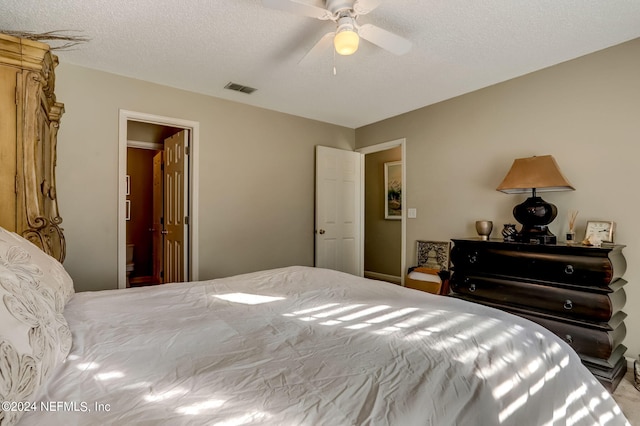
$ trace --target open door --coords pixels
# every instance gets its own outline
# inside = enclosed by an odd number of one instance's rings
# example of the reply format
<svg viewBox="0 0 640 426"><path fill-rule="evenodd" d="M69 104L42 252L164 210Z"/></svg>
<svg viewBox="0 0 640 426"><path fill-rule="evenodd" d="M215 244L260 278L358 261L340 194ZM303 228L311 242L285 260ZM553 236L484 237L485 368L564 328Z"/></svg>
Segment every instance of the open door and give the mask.
<svg viewBox="0 0 640 426"><path fill-rule="evenodd" d="M153 283L159 284L163 283L163 243L162 239L164 206L163 196L164 198L163 183L164 176L163 165L163 151L159 151L154 155L153 162L153 194L152 231L152 258L153 264L152 275Z"/></svg>
<svg viewBox="0 0 640 426"><path fill-rule="evenodd" d="M187 159L188 151L188 133L183 130L166 139L164 145L165 162L164 173L164 228L162 232L164 236L164 283L189 281L189 277L185 274L187 262L188 250L188 199L187 195L188 181Z"/></svg>
<svg viewBox="0 0 640 426"><path fill-rule="evenodd" d="M315 235L315 266L349 273L355 275L362 275L361 257L361 231L361 157L361 153L320 146L316 146L316 212Z"/></svg>

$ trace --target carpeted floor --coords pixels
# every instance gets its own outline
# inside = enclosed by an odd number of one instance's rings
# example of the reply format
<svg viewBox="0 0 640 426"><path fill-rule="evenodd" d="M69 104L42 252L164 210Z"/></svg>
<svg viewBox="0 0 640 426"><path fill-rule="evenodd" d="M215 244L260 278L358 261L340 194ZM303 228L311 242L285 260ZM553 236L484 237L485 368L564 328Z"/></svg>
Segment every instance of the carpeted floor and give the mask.
<svg viewBox="0 0 640 426"><path fill-rule="evenodd" d="M617 388L613 395L613 397L616 401L631 424L633 426L640 426L640 392L634 387L633 366L631 366Z"/></svg>

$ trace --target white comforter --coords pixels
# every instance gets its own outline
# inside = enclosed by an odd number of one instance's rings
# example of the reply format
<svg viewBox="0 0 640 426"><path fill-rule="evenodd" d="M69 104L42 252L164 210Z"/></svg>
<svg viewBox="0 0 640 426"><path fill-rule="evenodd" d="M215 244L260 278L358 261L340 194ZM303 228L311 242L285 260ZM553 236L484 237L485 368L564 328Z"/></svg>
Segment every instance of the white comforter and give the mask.
<svg viewBox="0 0 640 426"><path fill-rule="evenodd" d="M64 312L73 333L73 348L67 361L44 387L37 410L25 414L20 425L178 425L183 424L232 425L518 425L619 425L628 424L610 395L581 364L576 354L553 334L526 320L486 307L322 269L292 267L209 281L77 294Z"/></svg>

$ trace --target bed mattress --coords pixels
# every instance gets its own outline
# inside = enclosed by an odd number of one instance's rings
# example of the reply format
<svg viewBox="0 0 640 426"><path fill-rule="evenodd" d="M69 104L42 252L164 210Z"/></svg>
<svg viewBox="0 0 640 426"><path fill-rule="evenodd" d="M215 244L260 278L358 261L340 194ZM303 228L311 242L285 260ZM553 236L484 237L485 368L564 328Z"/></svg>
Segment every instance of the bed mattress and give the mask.
<svg viewBox="0 0 640 426"><path fill-rule="evenodd" d="M71 354L41 389L35 408L23 416L20 425L85 425L106 424L189 425L489 425L628 425L614 400L581 363L574 351L546 329L526 320L492 308L328 270L305 267L290 267L208 281L76 294L63 311L73 335Z"/></svg>

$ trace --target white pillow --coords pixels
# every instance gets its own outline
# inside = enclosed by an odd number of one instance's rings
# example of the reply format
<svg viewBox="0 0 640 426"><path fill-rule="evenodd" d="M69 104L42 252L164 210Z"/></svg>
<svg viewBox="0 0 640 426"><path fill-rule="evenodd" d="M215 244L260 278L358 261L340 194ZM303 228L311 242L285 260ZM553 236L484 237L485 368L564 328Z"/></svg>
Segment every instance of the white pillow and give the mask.
<svg viewBox="0 0 640 426"><path fill-rule="evenodd" d="M21 248L30 258L30 262L40 270L41 274L37 274L37 285L47 287L51 290L56 302L56 311L62 313L66 304L73 296L75 292L72 279L61 264L54 258L44 252L34 244L15 233L6 230L0 227L0 240L6 240L4 244L15 245ZM0 242L0 246L4 243Z"/></svg>
<svg viewBox="0 0 640 426"><path fill-rule="evenodd" d="M71 347L71 333L62 312L67 299L68 284L56 265L51 262L55 260L43 253L44 257L33 251L34 245L18 236L0 228L0 401L32 402L39 386L47 379L55 367L66 359ZM23 411L0 410L0 425L15 425ZM52 274L56 277L51 279Z"/></svg>

